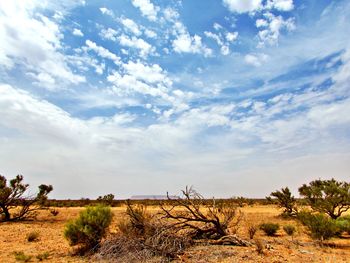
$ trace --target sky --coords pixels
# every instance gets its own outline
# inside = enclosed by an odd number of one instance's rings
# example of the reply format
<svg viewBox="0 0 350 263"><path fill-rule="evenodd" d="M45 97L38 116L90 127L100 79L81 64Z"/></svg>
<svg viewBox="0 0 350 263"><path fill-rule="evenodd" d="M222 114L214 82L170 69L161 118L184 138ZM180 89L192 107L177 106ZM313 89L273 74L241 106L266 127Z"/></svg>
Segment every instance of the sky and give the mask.
<svg viewBox="0 0 350 263"><path fill-rule="evenodd" d="M8 178L23 174L33 193L37 185L44 183L53 185L52 198L94 198L111 192L118 198L127 198L134 195L176 194L187 185L191 185L206 197L263 197L275 190L288 185L294 194L300 185L319 178L333 178L350 181L350 0L173 0L63 1L35 0L0 1L0 173Z"/></svg>

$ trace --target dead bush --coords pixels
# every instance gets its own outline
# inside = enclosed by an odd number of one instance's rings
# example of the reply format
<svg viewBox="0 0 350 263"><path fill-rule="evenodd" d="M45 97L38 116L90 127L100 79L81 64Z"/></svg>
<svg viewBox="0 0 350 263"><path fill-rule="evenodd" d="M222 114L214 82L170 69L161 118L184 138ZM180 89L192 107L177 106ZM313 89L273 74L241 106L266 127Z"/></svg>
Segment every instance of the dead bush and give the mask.
<svg viewBox="0 0 350 263"><path fill-rule="evenodd" d="M250 225L248 228L248 232L250 240L251 239L253 239L258 229L259 228L255 225Z"/></svg>
<svg viewBox="0 0 350 263"><path fill-rule="evenodd" d="M175 258L179 255L183 253L186 248L192 244L191 240L185 235L180 235L171 228L171 226L155 215L153 216L146 212L146 207L137 205L133 206L129 203L127 203L127 210L126 212L127 220L118 223L119 233L109 237L102 243L100 248L95 256L98 260L102 259L110 261L125 262L150 262L156 258L160 261L168 261Z"/></svg>
<svg viewBox="0 0 350 263"><path fill-rule="evenodd" d="M262 241L258 239L256 241L255 239L256 250L258 253L258 254L262 255L260 254L264 254L264 245Z"/></svg>
<svg viewBox="0 0 350 263"><path fill-rule="evenodd" d="M228 229L232 228L237 233L238 226L242 218L242 214L237 212L236 206L231 205L227 205L223 203L217 204L214 198L211 203L206 200L197 192L191 187L186 187L186 189L182 191L182 197L175 199L171 198L172 204L173 205L163 204L160 207L163 213L163 218L169 220L173 228L176 228L182 231L185 230L191 230L193 238L198 238L217 239L230 234Z"/></svg>

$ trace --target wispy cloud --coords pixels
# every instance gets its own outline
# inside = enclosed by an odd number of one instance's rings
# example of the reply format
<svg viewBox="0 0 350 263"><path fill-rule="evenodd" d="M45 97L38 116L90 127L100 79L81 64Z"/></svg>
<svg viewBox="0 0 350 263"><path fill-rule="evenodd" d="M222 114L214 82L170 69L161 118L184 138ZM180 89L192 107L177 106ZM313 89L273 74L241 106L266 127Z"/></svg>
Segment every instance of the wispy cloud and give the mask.
<svg viewBox="0 0 350 263"><path fill-rule="evenodd" d="M13 1L0 5L0 143L0 163L4 174L24 173L31 181L41 183L43 178L54 185L56 197L94 197L101 192L98 188L125 198L133 193L154 194L177 190L187 184L193 184L210 196L247 195L261 197L287 183L292 187L312 177L333 176L342 179L347 179L349 169L350 123L350 50L348 32L350 4L346 1L327 3L305 1L302 6L293 0L243 1L226 0L210 3L211 9L199 14L195 2L162 2L147 0L133 0L129 2L78 3L25 2ZM80 13L83 8L87 15L83 19Z"/></svg>

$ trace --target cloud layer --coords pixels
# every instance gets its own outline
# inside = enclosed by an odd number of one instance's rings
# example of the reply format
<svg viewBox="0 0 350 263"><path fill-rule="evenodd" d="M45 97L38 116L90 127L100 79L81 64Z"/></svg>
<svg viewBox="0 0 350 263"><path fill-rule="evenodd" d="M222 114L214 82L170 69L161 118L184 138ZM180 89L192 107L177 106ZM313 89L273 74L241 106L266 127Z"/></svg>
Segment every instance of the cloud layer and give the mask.
<svg viewBox="0 0 350 263"><path fill-rule="evenodd" d="M146 0L123 1L84 2L53 4L49 1L13 1L0 5L0 143L0 173L10 177L21 172L31 185L50 182L55 188L53 196L59 198L93 197L112 192L119 198L126 198L134 194L162 194L167 191L175 194L186 185L194 185L206 196L230 197L236 195L263 197L273 190L288 185L294 187L314 178L331 176L344 180L348 179L349 164L350 128L350 48L347 34L350 6L345 0L330 4L320 3L316 10L307 0L302 7L291 0L244 1L224 0L215 4L173 1L162 3ZM83 9L89 16L83 18L79 15Z"/></svg>

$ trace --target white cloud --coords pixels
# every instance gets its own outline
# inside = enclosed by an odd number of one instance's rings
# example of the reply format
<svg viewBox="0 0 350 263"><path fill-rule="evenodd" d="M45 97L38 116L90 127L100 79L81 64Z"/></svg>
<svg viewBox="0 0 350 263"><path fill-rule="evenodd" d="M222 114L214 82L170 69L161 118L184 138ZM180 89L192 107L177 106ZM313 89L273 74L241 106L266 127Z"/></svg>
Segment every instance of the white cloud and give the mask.
<svg viewBox="0 0 350 263"><path fill-rule="evenodd" d="M96 43L90 40L86 40L85 42L87 50L92 50L97 53L97 54L103 58L106 58L111 60L117 65L118 65L122 62L120 62L120 57L119 57L105 48L97 45Z"/></svg>
<svg viewBox="0 0 350 263"><path fill-rule="evenodd" d="M232 12L241 13L252 12L260 9L261 7L262 9L262 0L223 0L223 4Z"/></svg>
<svg viewBox="0 0 350 263"><path fill-rule="evenodd" d="M294 18L291 18L285 19L281 16L276 16L271 13L268 12L264 14L266 20L262 19L258 19L256 22L256 26L263 29L259 31L258 36L260 41L258 46L262 47L266 44L271 45L275 45L277 44L279 39L280 33L283 29L289 32L295 30L295 22Z"/></svg>
<svg viewBox="0 0 350 263"><path fill-rule="evenodd" d="M157 33L152 30L146 29L145 28L144 34L149 38L156 38L157 37Z"/></svg>
<svg viewBox="0 0 350 263"><path fill-rule="evenodd" d="M167 75L167 72L162 69L159 65L155 64L149 65L142 63L139 61L135 62L129 61L128 63L124 63L120 72L114 72L107 77L108 81L113 84L112 92L122 97L129 97L139 95L148 95L155 98L157 104L161 103L164 107L166 104L167 109L161 111L156 107L152 107L152 110L157 114L162 114L164 118L168 118L173 114L182 112L188 109L189 107L185 101L190 100L193 95L191 92L185 92L178 89L173 90L173 83ZM152 100L152 98L148 98L148 101Z"/></svg>
<svg viewBox="0 0 350 263"><path fill-rule="evenodd" d="M42 72L38 74L30 73L31 72L27 73L27 75L35 79L37 81L33 83L40 86L43 86L50 90L55 90L54 85L56 82L54 78L49 74L44 72Z"/></svg>
<svg viewBox="0 0 350 263"><path fill-rule="evenodd" d="M180 53L193 53L202 54L206 57L210 56L212 54L212 50L208 48L204 45L202 44L201 37L197 35L191 36L187 33L183 34L181 34L177 36L177 38L173 41L172 45L175 52Z"/></svg>
<svg viewBox="0 0 350 263"><path fill-rule="evenodd" d="M84 35L80 29L74 28L73 32L71 33L76 36L83 37Z"/></svg>
<svg viewBox="0 0 350 263"><path fill-rule="evenodd" d="M103 39L106 39L110 40L115 41L117 40L118 32L115 30L111 28L106 28L108 29L103 28L99 34Z"/></svg>
<svg viewBox="0 0 350 263"><path fill-rule="evenodd" d="M209 107L193 108L186 112L177 120L176 119L176 124L182 127L186 127L186 129L196 129L205 127L224 126L230 126L230 119L227 115L231 113L235 107L233 104L226 104L228 105L222 104L224 105L213 105Z"/></svg>
<svg viewBox="0 0 350 263"><path fill-rule="evenodd" d="M274 8L280 11L290 11L294 9L293 0L268 0L266 4L266 8L270 9Z"/></svg>
<svg viewBox="0 0 350 263"><path fill-rule="evenodd" d="M121 72L115 72L111 74L107 77L107 80L114 85L113 92L120 94L122 96L131 96L135 93L139 93L145 95L149 95L153 97L159 97L167 104L173 105L175 108L182 102L169 95L169 93L172 88L172 81L168 77L166 72L157 64L149 65L142 63L139 61L136 62L131 61L123 64Z"/></svg>
<svg viewBox="0 0 350 263"><path fill-rule="evenodd" d="M213 28L218 31L219 30L223 28L221 25L215 22L213 25Z"/></svg>
<svg viewBox="0 0 350 263"><path fill-rule="evenodd" d="M77 120L72 122L68 113L65 112L59 108L44 100L41 100L34 98L28 93L24 91L15 89L8 85L0 85L0 91L2 95L0 98L0 106L1 124L22 131L35 137L40 137L41 136L55 140L55 136L58 139L66 139L70 136L69 133L74 131L75 134L80 128L83 133L83 125Z"/></svg>
<svg viewBox="0 0 350 263"><path fill-rule="evenodd" d="M350 122L350 115L348 114L350 111L350 99L346 99L341 101L332 103L328 105L320 105L311 109L306 116L312 121L314 125L318 125L321 128L340 125L344 124L349 126Z"/></svg>
<svg viewBox="0 0 350 263"><path fill-rule="evenodd" d="M100 63L97 59L90 57L85 51L85 55L82 51L82 49L79 49L76 55L74 55L68 56L69 63L74 66L81 71L85 72L89 70L89 66L90 67L94 68L96 73L100 75L103 74L104 68L105 70L105 65L104 63Z"/></svg>
<svg viewBox="0 0 350 263"><path fill-rule="evenodd" d="M99 9L103 15L104 14L111 16L115 16L114 15L113 11L104 7L103 7L99 8Z"/></svg>
<svg viewBox="0 0 350 263"><path fill-rule="evenodd" d="M292 65L325 56L345 49L349 12L345 8L343 17L335 13L323 22L315 22L316 27L303 28L277 48L263 49L269 56L253 50L245 56L233 52L232 59L216 60L220 63L185 63L182 71L163 70L162 58L155 65L142 59L135 60L132 48L138 39L127 35L124 49L118 49L118 45L109 50L103 47L103 42L91 39L84 48L75 49L75 56L64 55L62 50L70 52L58 30L52 29L47 34L55 32L53 37L44 37L35 30L31 32L33 40L37 41L38 49L27 49L25 55L8 55L7 40L13 36L0 26L0 36L5 32L6 38L1 39L0 54L2 65L22 63L20 68L11 67L17 76L18 72L34 56L29 51L43 55L36 59L42 61L50 57L56 63L66 62L66 69L72 72L95 70L97 74L102 74L106 67L101 57L119 62L118 73L108 69L108 80L92 74L99 87L92 87L95 81L91 81L82 89L51 95L48 100L59 101L63 108L71 110L72 115L49 102L7 85L0 85L0 158L3 171L7 174L23 173L31 184L41 183L43 178L54 185L56 194L66 198L79 198L87 193L93 197L97 197L96 189L117 193L119 197L129 197L130 192L147 191L153 192L178 189L183 181L197 186L206 194L212 194L210 187L220 189L215 193L229 196L232 192L263 197L272 187L263 183L274 181L276 189L283 182L302 178L333 175L346 177L349 170L349 142L348 133L350 125L349 112L350 53L346 51L333 59L326 71L316 76L310 75L281 83L271 83L267 80L289 72ZM178 14L169 12L166 22L159 14L159 26L155 23L153 28L159 36L156 45L167 50L174 39L184 35L190 39L185 50L193 53L194 37L183 25L172 28L179 18ZM26 76L39 84L49 88L61 87L54 63L45 65L49 70L42 69L41 62L34 62L26 71ZM290 30L276 17L250 15L252 19L261 19L255 25L274 40L278 38L281 30ZM225 52L234 37L230 38L224 27L214 26L217 30L211 29L220 39L222 45L220 51ZM221 93L223 87L244 87L237 90L237 103L225 104L226 99L235 95ZM116 42L123 29L106 29L102 35ZM144 111L133 114L127 113L131 106L146 107ZM131 60L126 63L116 59L118 52L126 54ZM255 78L264 81L262 85L246 88ZM86 113L97 115L89 119L73 117L76 112L80 116ZM96 108L106 109L112 116L104 118ZM33 19L45 25L38 9ZM65 22L64 13L53 20L59 29L58 18ZM330 79L329 89L317 84ZM48 52L38 53L47 41ZM312 83L310 88L297 89L305 83ZM289 167L287 174L280 177L280 173L285 167ZM139 30L147 37L145 27L139 24ZM49 93L35 90L35 94L42 94L46 97ZM246 63L259 67L247 69ZM232 183L217 185L218 180ZM20 44L13 41L11 49ZM25 88L25 81L20 79L21 86ZM272 94L279 94L270 99L265 99ZM16 28L10 32L23 33ZM21 42L27 32L19 36ZM96 28L84 29L84 33ZM309 153L318 153L311 158ZM28 91L33 88L29 82Z"/></svg>
<svg viewBox="0 0 350 263"><path fill-rule="evenodd" d="M246 63L254 66L257 67L261 66L263 63L267 61L268 57L266 54L247 54L246 56L245 54L244 60Z"/></svg>
<svg viewBox="0 0 350 263"><path fill-rule="evenodd" d="M350 76L350 47L342 54L341 58L343 65L338 71L335 75L332 76L333 81L334 81L337 88L342 91L345 90L349 90Z"/></svg>
<svg viewBox="0 0 350 263"><path fill-rule="evenodd" d="M242 13L258 11L269 9L275 9L281 11L290 11L294 9L293 0L267 0L267 1L264 7L263 2L262 0L223 0L223 3L231 12Z"/></svg>
<svg viewBox="0 0 350 263"><path fill-rule="evenodd" d="M52 83L58 80L63 88L67 84L78 84L85 81L85 78L72 72L68 65L65 57L61 52L63 35L58 24L47 17L39 14L35 15L35 8L40 7L39 2L33 2L11 1L6 3L1 1L0 6L0 10L2 10L2 15L0 21L0 64L7 69L11 69L17 65L21 65L25 67L26 73L31 73L37 76L38 83L45 88L45 84ZM56 88L60 86L56 85Z"/></svg>
<svg viewBox="0 0 350 263"><path fill-rule="evenodd" d="M179 13L174 9L169 7L165 9L163 10L165 11L163 11L165 19L171 22L176 22L178 20L179 16Z"/></svg>
<svg viewBox="0 0 350 263"><path fill-rule="evenodd" d="M166 82L167 84L168 85L172 85L171 84L170 80L166 77L165 72L163 72L163 70L158 64L154 64L150 66L143 64L139 62L134 63L136 62L129 61L128 63L124 64L123 65L124 68L129 75L132 75L138 79L146 82L149 83Z"/></svg>
<svg viewBox="0 0 350 263"><path fill-rule="evenodd" d="M228 46L224 45L222 45L220 50L222 55L228 55L230 52L230 50Z"/></svg>
<svg viewBox="0 0 350 263"><path fill-rule="evenodd" d="M151 45L142 39L141 38L131 37L131 38L123 34L122 35L118 37L118 39L119 43L123 46L125 46L138 49L140 52L140 56L144 58L151 54L155 52L155 48Z"/></svg>
<svg viewBox="0 0 350 263"><path fill-rule="evenodd" d="M227 41L232 42L233 42L237 39L238 35L238 32L227 32L225 36Z"/></svg>
<svg viewBox="0 0 350 263"><path fill-rule="evenodd" d="M147 17L149 20L154 21L157 19L157 14L159 10L160 10L158 6L153 5L150 1L151 0L132 0L132 4L137 8L139 8L143 16Z"/></svg>
<svg viewBox="0 0 350 263"><path fill-rule="evenodd" d="M256 26L257 28L264 27L268 26L268 22L264 19L257 19L256 22Z"/></svg>
<svg viewBox="0 0 350 263"><path fill-rule="evenodd" d="M238 35L238 32L225 32L224 34L224 38L220 32L217 34L207 31L205 31L204 34L205 36L214 40L219 45L221 54L224 55L228 55L230 52L229 44L233 42L237 39ZM221 29L223 28L218 28Z"/></svg>
<svg viewBox="0 0 350 263"><path fill-rule="evenodd" d="M137 79L135 76L126 74L122 75L117 72L116 72L106 78L108 79L107 80L115 85L116 89L116 92L119 92L118 89L121 89L120 92L132 94L132 92L135 92L140 93L145 95L149 95L155 97L163 97L163 98L167 96L165 91L161 89L153 87Z"/></svg>
<svg viewBox="0 0 350 263"><path fill-rule="evenodd" d="M216 34L211 32L205 31L204 33L206 37L213 39L217 42L217 44L221 46L223 45L223 41L221 40L220 36Z"/></svg>
<svg viewBox="0 0 350 263"><path fill-rule="evenodd" d="M172 46L174 51L178 53L191 53L202 54L206 57L211 56L212 54L212 50L204 45L200 36L197 35L191 36L187 29L181 21L173 21L174 23L172 30L172 33L175 38L172 42Z"/></svg>
<svg viewBox="0 0 350 263"><path fill-rule="evenodd" d="M141 34L141 32L137 24L132 20L128 18L124 18L126 19L121 19L121 22L127 30L131 32L137 36L140 36Z"/></svg>

